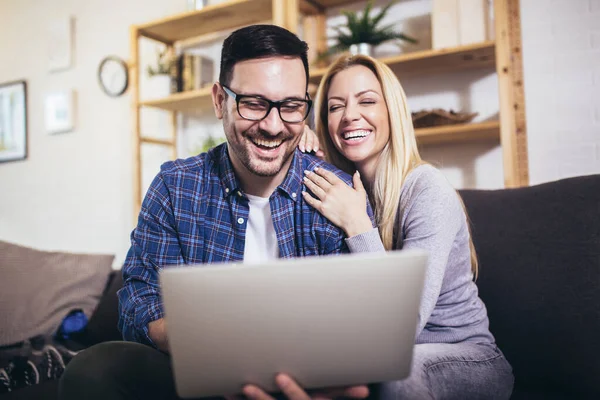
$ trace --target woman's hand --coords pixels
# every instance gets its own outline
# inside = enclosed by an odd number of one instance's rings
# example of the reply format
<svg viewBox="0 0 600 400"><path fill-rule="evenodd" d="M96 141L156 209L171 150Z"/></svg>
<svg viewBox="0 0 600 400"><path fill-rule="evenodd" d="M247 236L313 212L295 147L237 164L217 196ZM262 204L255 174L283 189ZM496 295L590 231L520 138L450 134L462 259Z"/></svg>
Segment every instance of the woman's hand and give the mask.
<svg viewBox="0 0 600 400"><path fill-rule="evenodd" d="M312 131L309 127L305 125L304 131L301 139L298 145L299 149L303 152L309 153L314 151L315 155L320 158L324 158L324 153L319 147L319 141L316 133Z"/></svg>
<svg viewBox="0 0 600 400"><path fill-rule="evenodd" d="M360 178L358 171L353 175L354 188L350 187L333 173L321 168L315 168L314 172L305 171L304 182L306 186L316 197L311 196L308 192L303 192L303 196L306 202L313 207L334 224L344 230L344 231L349 238L368 231L373 228L372 223L367 213L367 195Z"/></svg>

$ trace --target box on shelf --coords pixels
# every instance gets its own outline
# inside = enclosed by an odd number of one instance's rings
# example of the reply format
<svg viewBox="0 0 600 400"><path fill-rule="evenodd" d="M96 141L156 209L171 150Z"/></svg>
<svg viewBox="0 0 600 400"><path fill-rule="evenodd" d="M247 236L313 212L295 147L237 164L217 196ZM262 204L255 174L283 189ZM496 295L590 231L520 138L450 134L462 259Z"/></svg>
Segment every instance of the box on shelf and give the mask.
<svg viewBox="0 0 600 400"><path fill-rule="evenodd" d="M433 0L432 17L432 45L433 49L437 49L451 47L455 47L459 45L459 35L458 6L459 0Z"/></svg>
<svg viewBox="0 0 600 400"><path fill-rule="evenodd" d="M493 39L494 33L492 15L493 6L491 0L433 0L432 17L432 48L438 49L483 42L484 41Z"/></svg>
<svg viewBox="0 0 600 400"><path fill-rule="evenodd" d="M490 8L489 0L458 0L459 42L462 45L478 43L489 40Z"/></svg>

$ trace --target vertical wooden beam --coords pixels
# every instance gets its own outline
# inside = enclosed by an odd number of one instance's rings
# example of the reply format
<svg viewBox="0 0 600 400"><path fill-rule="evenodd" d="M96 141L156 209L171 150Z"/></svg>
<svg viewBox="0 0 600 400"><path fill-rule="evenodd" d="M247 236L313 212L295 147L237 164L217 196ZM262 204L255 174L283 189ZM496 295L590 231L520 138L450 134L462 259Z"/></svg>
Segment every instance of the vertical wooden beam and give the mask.
<svg viewBox="0 0 600 400"><path fill-rule="evenodd" d="M298 33L299 5L299 0L272 0L273 24L283 27L294 33Z"/></svg>
<svg viewBox="0 0 600 400"><path fill-rule="evenodd" d="M177 159L178 153L178 139L177 122L177 118L178 114L176 111L172 111L171 113L170 111L171 116L172 134L172 147L171 145L172 155L171 154L172 160L173 160Z"/></svg>
<svg viewBox="0 0 600 400"><path fill-rule="evenodd" d="M527 186L529 182L525 103L523 80L522 47L519 0L494 0L494 7L496 38L496 63L499 85L500 107L500 134L503 156L505 187L511 187Z"/></svg>
<svg viewBox="0 0 600 400"><path fill-rule="evenodd" d="M327 49L326 26L326 17L324 13L320 13L303 17L303 27L304 39L307 43L309 47L308 58L311 66L322 67L326 66L325 60L317 61L319 53L324 53Z"/></svg>
<svg viewBox="0 0 600 400"><path fill-rule="evenodd" d="M282 26L282 28L285 24L285 2L278 0L272 0L272 21L274 25Z"/></svg>
<svg viewBox="0 0 600 400"><path fill-rule="evenodd" d="M131 83L131 105L133 117L132 124L133 169L133 209L134 227L137 222L137 218L141 207L142 198L141 187L141 143L140 120L139 91L139 31L137 26L131 26L130 31L130 50L129 73L129 80Z"/></svg>

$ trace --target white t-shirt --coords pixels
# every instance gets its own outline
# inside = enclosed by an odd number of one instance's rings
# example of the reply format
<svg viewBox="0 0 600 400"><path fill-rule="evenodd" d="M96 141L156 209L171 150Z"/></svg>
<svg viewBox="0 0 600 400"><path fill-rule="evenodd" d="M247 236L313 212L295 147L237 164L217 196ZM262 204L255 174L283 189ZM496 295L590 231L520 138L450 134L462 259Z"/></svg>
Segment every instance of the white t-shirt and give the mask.
<svg viewBox="0 0 600 400"><path fill-rule="evenodd" d="M272 219L269 201L269 198L264 198L246 194L249 200L249 217L247 222L245 246L244 249L244 263L252 264L264 262L278 258L279 252L277 238Z"/></svg>

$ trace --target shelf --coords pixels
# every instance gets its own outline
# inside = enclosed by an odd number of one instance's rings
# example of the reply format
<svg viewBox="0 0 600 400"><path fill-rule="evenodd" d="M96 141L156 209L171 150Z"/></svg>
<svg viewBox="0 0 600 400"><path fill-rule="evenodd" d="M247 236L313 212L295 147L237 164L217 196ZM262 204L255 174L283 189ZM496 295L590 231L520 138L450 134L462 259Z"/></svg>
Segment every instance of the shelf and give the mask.
<svg viewBox="0 0 600 400"><path fill-rule="evenodd" d="M197 113L212 107L212 87L207 87L201 89L177 93L171 95L165 98L144 101L140 102L140 106L157 108L169 111L177 111L193 113Z"/></svg>
<svg viewBox="0 0 600 400"><path fill-rule="evenodd" d="M422 73L429 72L459 70L475 68L492 67L495 65L495 41L487 41L481 43L444 49L428 50L413 52L390 57L381 58L378 60L390 66L397 73L407 74L408 73ZM324 75L328 68L320 68L318 69L313 69L310 75L311 82L318 82Z"/></svg>
<svg viewBox="0 0 600 400"><path fill-rule="evenodd" d="M302 14L307 15L312 15L324 12L328 8L333 7L340 6L353 3L357 3L357 0L300 0L299 4L299 8Z"/></svg>
<svg viewBox="0 0 600 400"><path fill-rule="evenodd" d="M481 141L494 141L499 142L500 138L500 125L499 121L489 121L491 122L472 123L466 124L448 125L436 127L424 128L415 129L415 134L419 145L459 143Z"/></svg>
<svg viewBox="0 0 600 400"><path fill-rule="evenodd" d="M272 0L229 0L222 3L207 6L199 10L186 12L137 26L141 35L164 43L171 44L177 41L225 30L252 24L272 19Z"/></svg>

